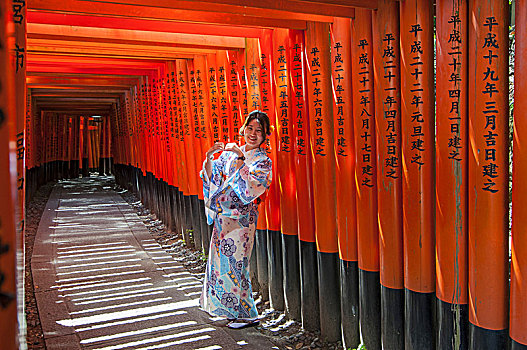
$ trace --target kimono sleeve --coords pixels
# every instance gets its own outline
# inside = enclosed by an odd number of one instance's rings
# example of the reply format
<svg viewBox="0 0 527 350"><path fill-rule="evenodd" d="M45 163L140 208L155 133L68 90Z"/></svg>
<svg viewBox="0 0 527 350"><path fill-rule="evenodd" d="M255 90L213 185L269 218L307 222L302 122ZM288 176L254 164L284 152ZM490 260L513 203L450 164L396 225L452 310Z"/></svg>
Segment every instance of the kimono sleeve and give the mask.
<svg viewBox="0 0 527 350"><path fill-rule="evenodd" d="M244 164L234 175L229 181L232 189L245 205L252 202L261 195L268 189L272 179L272 161L267 157L250 164Z"/></svg>
<svg viewBox="0 0 527 350"><path fill-rule="evenodd" d="M205 168L206 159L203 163L202 169L200 173L201 178L203 183L203 190L205 206L205 212L207 217L208 225L212 224L215 214L212 208L210 201L214 194L223 187L224 183L225 166L228 157L226 157L224 153L216 160L212 161L211 172L210 179L207 175Z"/></svg>

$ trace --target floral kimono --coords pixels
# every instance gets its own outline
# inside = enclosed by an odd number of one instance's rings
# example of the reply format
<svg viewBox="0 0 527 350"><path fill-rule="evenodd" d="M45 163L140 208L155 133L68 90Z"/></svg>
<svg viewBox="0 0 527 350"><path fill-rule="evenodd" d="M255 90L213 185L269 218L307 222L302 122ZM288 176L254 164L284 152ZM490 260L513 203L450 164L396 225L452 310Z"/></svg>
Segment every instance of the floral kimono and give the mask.
<svg viewBox="0 0 527 350"><path fill-rule="evenodd" d="M232 152L224 151L218 159L212 162L212 170L210 180L207 175L204 167L200 174L203 181L203 186L208 224L214 224L208 260L200 302L200 306L206 311L213 315L222 316L232 319L243 319L256 318L258 314L252 295L252 290L249 273L249 263L254 240L258 210L255 200L266 191L270 184L272 176L272 163L264 151L258 148L245 152L245 145L242 149L246 158L242 166L236 171L237 155Z"/></svg>

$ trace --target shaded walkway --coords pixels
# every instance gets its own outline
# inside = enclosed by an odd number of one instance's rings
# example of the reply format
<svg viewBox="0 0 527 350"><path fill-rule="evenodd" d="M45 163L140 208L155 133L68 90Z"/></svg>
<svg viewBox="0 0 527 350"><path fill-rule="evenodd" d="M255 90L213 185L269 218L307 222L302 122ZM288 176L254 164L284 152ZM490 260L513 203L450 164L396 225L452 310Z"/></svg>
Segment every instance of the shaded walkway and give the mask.
<svg viewBox="0 0 527 350"><path fill-rule="evenodd" d="M224 322L212 319L197 308L201 283L196 277L187 271L154 240L145 226L129 205L110 186L103 186L108 178L85 178L60 182L55 186L42 216L35 241L32 259L32 267L36 298L47 349L106 349L278 349L255 329L233 330L224 327Z"/></svg>

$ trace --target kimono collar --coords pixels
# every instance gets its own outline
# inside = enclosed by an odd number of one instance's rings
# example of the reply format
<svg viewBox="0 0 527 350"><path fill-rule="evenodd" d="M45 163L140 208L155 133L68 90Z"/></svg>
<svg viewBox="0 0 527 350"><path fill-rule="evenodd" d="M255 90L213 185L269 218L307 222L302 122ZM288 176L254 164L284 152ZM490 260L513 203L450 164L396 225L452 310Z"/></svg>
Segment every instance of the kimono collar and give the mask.
<svg viewBox="0 0 527 350"><path fill-rule="evenodd" d="M244 153L246 158L252 157L256 156L261 153L265 154L265 152L261 149L258 147L253 149L249 151L246 151L246 145L243 145L241 148L241 149Z"/></svg>

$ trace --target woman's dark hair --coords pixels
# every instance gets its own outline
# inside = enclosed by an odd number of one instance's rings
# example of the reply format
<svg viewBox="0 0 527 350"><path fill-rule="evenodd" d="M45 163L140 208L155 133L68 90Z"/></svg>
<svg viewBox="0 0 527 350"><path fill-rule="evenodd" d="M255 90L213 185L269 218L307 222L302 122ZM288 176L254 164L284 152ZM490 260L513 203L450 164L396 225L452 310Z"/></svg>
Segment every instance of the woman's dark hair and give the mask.
<svg viewBox="0 0 527 350"><path fill-rule="evenodd" d="M259 123L263 130L264 137L264 141L271 133L271 128L270 121L268 116L265 112L257 110L253 110L255 111L250 112L244 122L241 128L240 129L240 133L242 136L246 127L252 120L256 119L258 123Z"/></svg>

